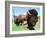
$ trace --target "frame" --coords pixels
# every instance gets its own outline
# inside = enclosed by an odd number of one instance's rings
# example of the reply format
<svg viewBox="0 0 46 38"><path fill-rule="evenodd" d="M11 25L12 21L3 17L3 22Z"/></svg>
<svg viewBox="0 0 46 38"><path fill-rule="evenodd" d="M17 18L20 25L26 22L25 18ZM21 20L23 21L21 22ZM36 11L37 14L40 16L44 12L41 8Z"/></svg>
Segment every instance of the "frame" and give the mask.
<svg viewBox="0 0 46 38"><path fill-rule="evenodd" d="M44 35L45 31L44 31L44 14L45 13L44 10L46 9L44 8L44 3L35 3L35 2L19 2L19 1L5 1L5 37L16 37L17 36L18 37L18 36L32 36L32 35ZM34 28L35 28L35 30L31 28L30 30L31 25L30 27L28 27L29 25L23 25L25 23L25 20L24 20L24 23L21 23L21 21L20 21L23 15L25 18L24 19L26 18L24 15L27 15L27 12L30 13L28 12L29 9L36 9L37 12L38 12L38 15L37 16L38 16L38 20L39 20L38 24L36 24ZM17 20L17 14L19 16L20 15L20 17L18 17L18 20ZM18 21L19 20L19 23L17 22L17 25L16 25L16 20ZM13 23L15 21L15 24ZM26 24L28 24L28 23L26 23ZM19 24L19 26L17 26ZM27 27L29 28L27 29ZM28 20L29 20L29 17ZM26 31L25 28L26 28ZM27 22L27 20L26 21ZM20 11L20 12L19 12ZM34 13L33 13L34 14ZM16 15L16 16L15 16ZM20 18L21 17L21 18ZM34 19L34 18L33 19ZM19 19L20 19L20 20ZM39 19L40 19L40 20ZM31 22L32 23L32 22ZM37 27L38 26L38 27ZM23 30L24 29L24 30Z"/></svg>

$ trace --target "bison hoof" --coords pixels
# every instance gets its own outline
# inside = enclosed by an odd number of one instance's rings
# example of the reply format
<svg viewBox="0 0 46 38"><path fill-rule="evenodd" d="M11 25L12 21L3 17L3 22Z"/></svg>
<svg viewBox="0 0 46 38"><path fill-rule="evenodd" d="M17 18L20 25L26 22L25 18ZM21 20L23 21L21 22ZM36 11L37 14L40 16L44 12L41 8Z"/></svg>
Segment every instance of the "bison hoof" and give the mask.
<svg viewBox="0 0 46 38"><path fill-rule="evenodd" d="M30 30L36 30L32 27L26 27Z"/></svg>

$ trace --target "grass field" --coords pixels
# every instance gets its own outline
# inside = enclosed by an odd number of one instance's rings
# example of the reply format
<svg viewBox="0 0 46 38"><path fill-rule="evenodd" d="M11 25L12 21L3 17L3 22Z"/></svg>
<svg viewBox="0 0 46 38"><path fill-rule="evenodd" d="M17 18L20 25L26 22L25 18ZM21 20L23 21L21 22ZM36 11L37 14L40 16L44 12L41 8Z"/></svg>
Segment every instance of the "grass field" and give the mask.
<svg viewBox="0 0 46 38"><path fill-rule="evenodd" d="M17 25L13 23L12 26L12 31L25 31L29 29L25 28L28 26L26 25L21 25L17 26Z"/></svg>
<svg viewBox="0 0 46 38"><path fill-rule="evenodd" d="M13 21L12 26L12 31L28 31L30 29L27 29L27 25L22 25L16 26L16 23L15 25ZM37 30L41 29L40 28L40 20L38 20L38 22L36 24L34 28Z"/></svg>

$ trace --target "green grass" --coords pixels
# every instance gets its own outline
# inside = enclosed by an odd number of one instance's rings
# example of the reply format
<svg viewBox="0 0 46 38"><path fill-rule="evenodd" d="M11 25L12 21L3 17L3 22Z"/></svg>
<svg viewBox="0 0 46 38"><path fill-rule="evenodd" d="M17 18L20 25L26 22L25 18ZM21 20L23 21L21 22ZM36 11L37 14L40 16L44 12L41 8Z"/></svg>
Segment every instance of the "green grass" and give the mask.
<svg viewBox="0 0 46 38"><path fill-rule="evenodd" d="M21 25L17 26L16 23L15 25L13 21L12 26L12 31L28 31L27 26L28 25ZM34 28L37 30L41 29L40 28L40 19L36 24Z"/></svg>
<svg viewBox="0 0 46 38"><path fill-rule="evenodd" d="M24 31L29 30L25 27L27 26L22 25L18 25L17 27L16 23L15 25L13 21L12 27L12 31Z"/></svg>

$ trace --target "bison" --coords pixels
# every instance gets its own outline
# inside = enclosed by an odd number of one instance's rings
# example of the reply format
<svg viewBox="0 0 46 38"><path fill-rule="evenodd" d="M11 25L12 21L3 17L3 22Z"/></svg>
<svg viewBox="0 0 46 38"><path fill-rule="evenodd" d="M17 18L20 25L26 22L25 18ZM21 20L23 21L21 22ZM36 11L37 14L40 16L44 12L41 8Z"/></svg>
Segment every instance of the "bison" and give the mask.
<svg viewBox="0 0 46 38"><path fill-rule="evenodd" d="M35 26L37 21L38 21L38 15L37 17L38 13L35 9L32 9L27 12L28 14L27 15L27 19L28 29L31 30L35 30L33 27Z"/></svg>
<svg viewBox="0 0 46 38"><path fill-rule="evenodd" d="M24 22L25 20L26 22L26 17L23 15L19 15L21 16L14 16L14 23L17 25L21 24L21 26Z"/></svg>

